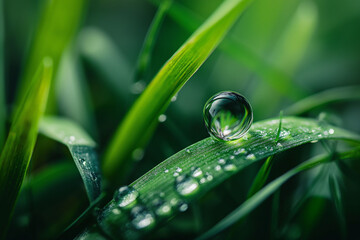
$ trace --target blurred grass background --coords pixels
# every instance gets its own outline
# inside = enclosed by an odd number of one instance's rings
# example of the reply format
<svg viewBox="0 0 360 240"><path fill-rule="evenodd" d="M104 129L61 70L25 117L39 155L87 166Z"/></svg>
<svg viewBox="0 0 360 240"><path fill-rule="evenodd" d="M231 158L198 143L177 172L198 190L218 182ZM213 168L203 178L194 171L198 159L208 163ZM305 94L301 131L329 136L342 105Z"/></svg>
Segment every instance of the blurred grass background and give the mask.
<svg viewBox="0 0 360 240"><path fill-rule="evenodd" d="M208 136L202 118L202 106L211 95L223 90L234 90L246 96L252 104L255 121L278 116L279 112L302 98L328 89L360 84L360 1L311 0L256 0L234 26L222 44L183 88L166 112L166 121L160 124L145 151L135 154L134 158L139 160L126 183L129 183L166 158L189 145ZM71 118L80 124L98 141L100 156L109 142L117 126L137 96L141 87L149 82L165 62L191 34L194 29L223 1L217 0L174 0L160 28L148 69L140 83L134 79L137 60L144 40L158 4L143 0L94 0L89 2L78 32L61 59L56 79L56 96L59 114ZM9 116L12 110L31 44L44 1L4 0L4 59L6 110ZM159 231L158 236L166 237L167 231L182 232L182 237L190 236L200 229L209 227L241 202L259 166L255 164L224 184L206 197L188 213L175 219L169 227ZM301 213L290 223L283 238L292 239L309 236L313 239L340 236L335 214L327 194L307 199ZM333 123L360 134L360 109L358 101L343 101L317 108L303 115L316 118L323 111ZM69 156L64 149L40 136L32 163L33 175L40 174L43 170ZM262 237L270 235L271 201L269 201L251 215L236 233L241 232L244 238ZM73 208L62 217L62 224L53 219L61 213L55 213L48 224L58 224L46 235L34 235L33 239L44 238L58 231L84 208L85 197L76 198L76 188L65 190L59 185L60 192L66 195L69 204L63 208ZM321 151L320 144L291 150L277 157L270 178L276 176L304 158L309 158L312 154ZM346 184L344 195L349 237L359 222L360 207L358 201L360 193L353 182ZM308 179L296 178L284 187L279 196L280 205L279 222L283 221L287 211L290 207L286 200L295 199L305 191ZM28 227L36 222L21 215L14 219ZM38 222L45 222L42 210L38 210ZM256 226L265 224L266 228L262 233L256 231ZM221 203L222 208L216 211L208 210ZM310 225L311 220L318 221L318 225ZM80 178L72 177L75 182L80 182ZM63 18L67 19L67 13L63 12ZM359 172L359 164L354 169ZM238 189L232 190L234 184Z"/></svg>

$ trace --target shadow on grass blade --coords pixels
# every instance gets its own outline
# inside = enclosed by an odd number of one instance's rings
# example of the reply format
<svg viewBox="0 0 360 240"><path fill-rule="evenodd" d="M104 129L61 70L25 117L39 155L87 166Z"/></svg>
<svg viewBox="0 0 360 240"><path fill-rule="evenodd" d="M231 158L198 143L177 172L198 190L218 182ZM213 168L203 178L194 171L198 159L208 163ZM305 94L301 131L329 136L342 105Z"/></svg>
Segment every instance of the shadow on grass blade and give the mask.
<svg viewBox="0 0 360 240"><path fill-rule="evenodd" d="M3 0L0 0L0 153L3 146L5 138L5 132L6 112L5 91L4 69L4 23L3 4Z"/></svg>
<svg viewBox="0 0 360 240"><path fill-rule="evenodd" d="M38 127L39 120L42 116L46 106L52 76L53 66L52 58L44 58L30 85L30 87L27 92L23 97L15 113L8 137L0 157L0 227L0 239L4 238L8 227L16 200L30 161L37 137Z"/></svg>

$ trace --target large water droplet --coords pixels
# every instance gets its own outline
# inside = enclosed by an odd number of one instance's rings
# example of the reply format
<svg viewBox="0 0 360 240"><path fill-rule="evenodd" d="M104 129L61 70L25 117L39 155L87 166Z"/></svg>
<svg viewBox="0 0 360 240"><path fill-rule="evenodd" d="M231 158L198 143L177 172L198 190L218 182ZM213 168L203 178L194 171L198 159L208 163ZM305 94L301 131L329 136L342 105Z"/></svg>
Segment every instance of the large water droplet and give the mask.
<svg viewBox="0 0 360 240"><path fill-rule="evenodd" d="M155 222L155 219L152 213L142 206L135 206L131 211L132 223L135 228L139 230L149 229L153 227Z"/></svg>
<svg viewBox="0 0 360 240"><path fill-rule="evenodd" d="M193 178L187 175L181 175L176 178L175 185L176 189L180 195L185 196L190 196L195 193L196 193L199 188L199 185L197 181Z"/></svg>
<svg viewBox="0 0 360 240"><path fill-rule="evenodd" d="M132 204L136 203L137 197L138 199L139 193L133 188L128 186L124 186L115 191L114 195L114 199L118 206L122 208L125 208L132 205Z"/></svg>
<svg viewBox="0 0 360 240"><path fill-rule="evenodd" d="M235 92L225 91L217 94L210 98L205 104L203 112L205 124L210 135L218 140L225 141L229 141L233 140L238 139L244 135L249 129L251 125L253 120L253 116L252 109L248 101L241 95Z"/></svg>

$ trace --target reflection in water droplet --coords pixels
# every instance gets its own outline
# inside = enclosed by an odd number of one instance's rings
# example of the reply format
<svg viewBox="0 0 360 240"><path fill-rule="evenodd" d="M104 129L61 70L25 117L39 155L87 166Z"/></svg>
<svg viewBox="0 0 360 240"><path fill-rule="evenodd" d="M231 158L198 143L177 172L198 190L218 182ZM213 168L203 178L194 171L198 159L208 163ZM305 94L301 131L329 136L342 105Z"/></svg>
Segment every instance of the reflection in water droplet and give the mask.
<svg viewBox="0 0 360 240"><path fill-rule="evenodd" d="M197 181L193 178L187 175L180 175L182 176L178 176L175 181L175 186L178 193L183 196L190 196L197 192L198 188L199 190L199 185Z"/></svg>
<svg viewBox="0 0 360 240"><path fill-rule="evenodd" d="M205 124L210 135L218 140L225 141L229 141L237 139L241 137L247 132L251 125L253 120L253 115L251 107L248 101L241 95L237 93L229 91L221 92L215 95L208 100L205 105L203 111Z"/></svg>
<svg viewBox="0 0 360 240"><path fill-rule="evenodd" d="M132 223L135 228L139 230L142 229L149 229L153 227L155 223L155 219L152 213L142 206L135 206L131 211Z"/></svg>
<svg viewBox="0 0 360 240"><path fill-rule="evenodd" d="M186 203L181 203L179 207L179 211L184 212L188 209L188 204Z"/></svg>
<svg viewBox="0 0 360 240"><path fill-rule="evenodd" d="M329 131L329 134L334 134L334 129L329 129L328 133Z"/></svg>
<svg viewBox="0 0 360 240"><path fill-rule="evenodd" d="M245 154L246 154L246 150L243 148L239 149L237 149L234 151L234 155Z"/></svg>
<svg viewBox="0 0 360 240"><path fill-rule="evenodd" d="M114 194L114 199L118 206L122 208L125 208L130 206L136 203L137 197L138 199L139 194L134 188L127 186L123 186L116 190Z"/></svg>
<svg viewBox="0 0 360 240"><path fill-rule="evenodd" d="M219 165L217 165L214 167L215 171L221 171L221 166Z"/></svg>
<svg viewBox="0 0 360 240"><path fill-rule="evenodd" d="M191 153L190 149L186 148L185 150L187 153Z"/></svg>

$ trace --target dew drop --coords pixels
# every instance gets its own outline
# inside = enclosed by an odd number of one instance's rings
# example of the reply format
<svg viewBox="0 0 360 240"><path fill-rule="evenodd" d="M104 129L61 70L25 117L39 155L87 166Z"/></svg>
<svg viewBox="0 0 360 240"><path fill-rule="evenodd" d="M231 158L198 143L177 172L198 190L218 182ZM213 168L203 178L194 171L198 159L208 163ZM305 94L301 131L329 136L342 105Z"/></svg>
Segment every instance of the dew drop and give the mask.
<svg viewBox="0 0 360 240"><path fill-rule="evenodd" d="M133 160L137 161L141 161L139 160L143 159L144 155L144 149L140 148L136 148L132 153L132 156Z"/></svg>
<svg viewBox="0 0 360 240"><path fill-rule="evenodd" d="M118 206L122 208L126 208L136 203L137 197L138 199L139 194L135 189L129 186L123 186L116 190L114 194L114 199Z"/></svg>
<svg viewBox="0 0 360 240"><path fill-rule="evenodd" d="M153 208L154 206L154 211L157 216L164 217L170 215L172 211L171 205L163 200L164 199L159 198L155 198L152 202Z"/></svg>
<svg viewBox="0 0 360 240"><path fill-rule="evenodd" d="M246 156L246 159L249 160L255 160L256 158L254 154L250 154Z"/></svg>
<svg viewBox="0 0 360 240"><path fill-rule="evenodd" d="M217 140L224 141L229 141L233 140L238 139L244 135L249 129L251 125L253 120L253 116L252 109L248 101L241 95L235 92L225 91L217 94L210 98L205 104L203 112L205 124L210 135Z"/></svg>
<svg viewBox="0 0 360 240"><path fill-rule="evenodd" d="M223 168L225 171L230 172L234 171L238 168L230 161L228 161L224 164Z"/></svg>
<svg viewBox="0 0 360 240"><path fill-rule="evenodd" d="M221 171L221 166L219 165L217 165L214 167L215 171Z"/></svg>
<svg viewBox="0 0 360 240"><path fill-rule="evenodd" d="M328 133L329 131L329 134L332 134L330 135L334 134L334 129L329 129Z"/></svg>
<svg viewBox="0 0 360 240"><path fill-rule="evenodd" d="M176 170L176 172L180 172L178 173L182 172L182 169L179 167L177 167Z"/></svg>
<svg viewBox="0 0 360 240"><path fill-rule="evenodd" d="M131 211L132 223L135 228L139 230L149 229L153 227L155 222L155 219L152 213L142 206L135 206Z"/></svg>
<svg viewBox="0 0 360 240"><path fill-rule="evenodd" d="M166 169L165 168L164 173L168 173L169 171L170 170Z"/></svg>
<svg viewBox="0 0 360 240"><path fill-rule="evenodd" d="M190 149L186 148L185 150L187 154L188 152L190 154L191 153Z"/></svg>
<svg viewBox="0 0 360 240"><path fill-rule="evenodd" d="M168 117L164 114L160 114L162 115L159 115L158 120L160 122L165 122L167 118Z"/></svg>
<svg viewBox="0 0 360 240"><path fill-rule="evenodd" d="M243 148L239 149L237 149L234 151L234 155L245 154L246 154L246 150Z"/></svg>
<svg viewBox="0 0 360 240"><path fill-rule="evenodd" d="M188 204L186 203L181 203L179 207L179 211L184 212L188 209Z"/></svg>
<svg viewBox="0 0 360 240"><path fill-rule="evenodd" d="M202 170L198 167L192 167L191 170L191 176L197 178L202 177L203 175L203 174Z"/></svg>
<svg viewBox="0 0 360 240"><path fill-rule="evenodd" d="M180 175L182 176L178 176L175 181L175 186L178 193L183 196L190 196L197 192L198 188L199 190L199 185L197 181L193 178L187 175Z"/></svg>

